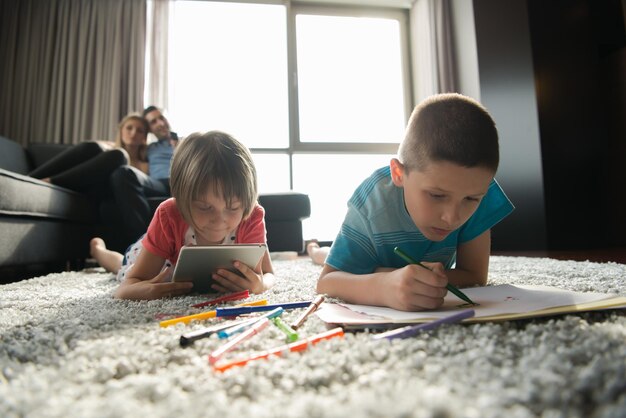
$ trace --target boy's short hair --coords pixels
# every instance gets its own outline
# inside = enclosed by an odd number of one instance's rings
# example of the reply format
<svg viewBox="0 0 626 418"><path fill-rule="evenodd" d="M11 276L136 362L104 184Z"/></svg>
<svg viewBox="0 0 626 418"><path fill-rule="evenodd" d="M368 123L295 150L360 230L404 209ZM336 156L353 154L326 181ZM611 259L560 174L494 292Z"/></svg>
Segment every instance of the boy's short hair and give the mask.
<svg viewBox="0 0 626 418"><path fill-rule="evenodd" d="M153 105L149 105L143 110L142 115L145 118L147 114L153 111L157 110L161 111L160 110L157 106Z"/></svg>
<svg viewBox="0 0 626 418"><path fill-rule="evenodd" d="M208 187L212 186L217 193L221 193L228 206L234 198L239 199L242 206L245 220L252 212L258 199L257 174L251 154L247 147L228 134L218 131L211 131L204 133L194 133L189 135L176 147L171 167L170 178L170 183L172 195L176 200L177 207L186 221L194 226L191 217L191 205L192 201L202 198L207 191Z"/></svg>
<svg viewBox="0 0 626 418"><path fill-rule="evenodd" d="M498 135L495 123L485 108L478 101L456 93L445 93L429 97L415 107L408 122L405 137L399 148L398 155L400 161L408 171L414 169L421 171L426 168L429 163L446 161L454 163L464 167L483 167L496 172L499 164L499 154Z"/></svg>

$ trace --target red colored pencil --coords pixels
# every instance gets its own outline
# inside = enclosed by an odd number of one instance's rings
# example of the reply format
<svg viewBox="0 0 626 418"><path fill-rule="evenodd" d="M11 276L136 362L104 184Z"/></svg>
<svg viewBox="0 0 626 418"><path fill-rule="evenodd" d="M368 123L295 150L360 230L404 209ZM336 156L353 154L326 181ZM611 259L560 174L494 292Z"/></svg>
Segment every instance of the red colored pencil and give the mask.
<svg viewBox="0 0 626 418"><path fill-rule="evenodd" d="M194 308L199 308L211 305L216 305L224 302L244 299L249 297L249 293L248 289L243 291L229 294L200 303L191 306Z"/></svg>

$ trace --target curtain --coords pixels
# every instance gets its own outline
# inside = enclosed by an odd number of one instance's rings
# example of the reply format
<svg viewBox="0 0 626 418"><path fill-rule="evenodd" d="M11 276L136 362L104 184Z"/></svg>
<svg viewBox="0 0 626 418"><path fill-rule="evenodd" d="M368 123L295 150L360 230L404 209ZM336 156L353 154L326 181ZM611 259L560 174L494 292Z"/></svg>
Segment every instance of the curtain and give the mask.
<svg viewBox="0 0 626 418"><path fill-rule="evenodd" d="M147 84L146 105L155 105L162 109L168 109L168 67L169 61L168 56L170 0L149 0L148 15L148 23L146 48L147 50L146 62L147 68Z"/></svg>
<svg viewBox="0 0 626 418"><path fill-rule="evenodd" d="M0 5L0 116L0 134L25 145L30 142L39 142L73 144L88 139L113 139L119 122L128 112L141 110L143 106L144 70L146 20L146 0L1 0Z"/></svg>
<svg viewBox="0 0 626 418"><path fill-rule="evenodd" d="M450 0L416 0L410 12L411 39L413 63L413 76L415 89L414 94L415 102L418 103L426 97L432 94L457 91L457 82L454 67L454 49L451 19Z"/></svg>

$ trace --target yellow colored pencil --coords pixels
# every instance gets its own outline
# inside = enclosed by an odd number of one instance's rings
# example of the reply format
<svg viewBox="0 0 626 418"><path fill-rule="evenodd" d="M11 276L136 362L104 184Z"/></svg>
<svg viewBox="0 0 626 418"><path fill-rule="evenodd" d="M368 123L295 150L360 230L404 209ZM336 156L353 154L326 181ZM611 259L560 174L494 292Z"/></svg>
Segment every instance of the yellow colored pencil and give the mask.
<svg viewBox="0 0 626 418"><path fill-rule="evenodd" d="M196 314L174 318L162 321L158 324L162 327L167 327L181 322L187 324L192 321L204 320L216 317L216 310L211 310ZM235 306L256 306L267 305L267 300L265 299L256 301L243 303Z"/></svg>

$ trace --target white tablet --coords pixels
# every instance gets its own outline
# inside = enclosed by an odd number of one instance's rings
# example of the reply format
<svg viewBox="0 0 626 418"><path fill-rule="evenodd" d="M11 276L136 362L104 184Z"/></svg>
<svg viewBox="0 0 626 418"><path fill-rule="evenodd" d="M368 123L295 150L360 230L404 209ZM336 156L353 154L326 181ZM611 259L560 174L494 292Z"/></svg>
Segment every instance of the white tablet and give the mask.
<svg viewBox="0 0 626 418"><path fill-rule="evenodd" d="M233 244L229 245L199 246L188 246L181 249L177 263L175 267L172 280L175 282L192 281L194 283L193 292L208 293L213 293L216 291L210 287L215 282L212 277L216 270L220 268L226 269L238 273L240 272L232 266L233 261L238 260L252 268L256 267L266 250L266 244Z"/></svg>

